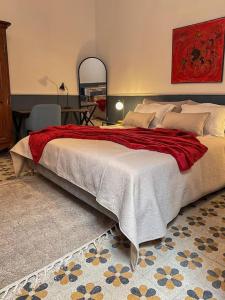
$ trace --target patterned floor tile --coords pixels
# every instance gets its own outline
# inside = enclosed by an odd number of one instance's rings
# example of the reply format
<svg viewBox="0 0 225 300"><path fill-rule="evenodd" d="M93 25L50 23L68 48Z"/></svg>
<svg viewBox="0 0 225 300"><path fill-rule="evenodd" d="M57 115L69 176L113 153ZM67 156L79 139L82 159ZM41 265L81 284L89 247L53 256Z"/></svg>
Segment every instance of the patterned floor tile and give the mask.
<svg viewBox="0 0 225 300"><path fill-rule="evenodd" d="M137 277L128 285L122 289L121 290L117 289L118 290L115 289L113 293L113 299L128 300L144 299L155 300L164 300L168 299L167 295L162 292L152 281L147 278L143 278Z"/></svg>
<svg viewBox="0 0 225 300"><path fill-rule="evenodd" d="M186 286L186 288L182 290L182 292L176 297L173 300L215 300L224 300L224 294L218 293L210 290L200 284L194 285L196 284L191 284L193 285Z"/></svg>

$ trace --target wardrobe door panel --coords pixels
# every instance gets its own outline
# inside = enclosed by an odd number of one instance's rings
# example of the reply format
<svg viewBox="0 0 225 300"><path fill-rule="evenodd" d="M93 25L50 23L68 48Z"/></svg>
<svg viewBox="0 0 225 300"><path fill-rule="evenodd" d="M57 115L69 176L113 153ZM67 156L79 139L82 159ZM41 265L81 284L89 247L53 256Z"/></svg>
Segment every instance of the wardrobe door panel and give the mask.
<svg viewBox="0 0 225 300"><path fill-rule="evenodd" d="M7 23L0 21L0 150L5 148L9 148L12 144L12 117L10 101L10 89L9 78L8 61L7 48L6 37L6 33Z"/></svg>

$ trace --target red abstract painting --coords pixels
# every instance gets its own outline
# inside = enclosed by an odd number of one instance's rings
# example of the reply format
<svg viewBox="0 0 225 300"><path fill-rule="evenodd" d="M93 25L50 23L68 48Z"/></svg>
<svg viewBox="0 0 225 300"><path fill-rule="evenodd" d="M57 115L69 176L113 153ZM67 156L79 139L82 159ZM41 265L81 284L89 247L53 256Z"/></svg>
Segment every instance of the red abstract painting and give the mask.
<svg viewBox="0 0 225 300"><path fill-rule="evenodd" d="M195 83L218 82L222 82L223 72L224 42L225 27L225 17L205 22L174 29L173 32L172 61L172 70L171 83Z"/></svg>

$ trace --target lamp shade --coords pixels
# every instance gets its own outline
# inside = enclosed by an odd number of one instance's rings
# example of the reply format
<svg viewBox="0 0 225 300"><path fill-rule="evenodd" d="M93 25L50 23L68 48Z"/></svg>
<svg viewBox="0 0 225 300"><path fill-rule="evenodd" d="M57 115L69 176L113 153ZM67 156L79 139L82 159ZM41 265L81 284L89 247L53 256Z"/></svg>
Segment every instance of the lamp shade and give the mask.
<svg viewBox="0 0 225 300"><path fill-rule="evenodd" d="M59 87L59 89L65 91L65 86L63 81Z"/></svg>
<svg viewBox="0 0 225 300"><path fill-rule="evenodd" d="M123 102L119 100L119 101L116 102L115 107L118 111L119 111L123 110L124 106Z"/></svg>

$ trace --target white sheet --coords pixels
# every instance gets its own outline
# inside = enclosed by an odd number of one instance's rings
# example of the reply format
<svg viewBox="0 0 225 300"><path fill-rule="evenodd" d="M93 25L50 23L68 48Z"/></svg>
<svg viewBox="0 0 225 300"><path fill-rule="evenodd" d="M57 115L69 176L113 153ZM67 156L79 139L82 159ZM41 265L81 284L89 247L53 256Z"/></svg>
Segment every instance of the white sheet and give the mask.
<svg viewBox="0 0 225 300"><path fill-rule="evenodd" d="M225 138L206 136L198 138L208 147L207 153L189 170L183 173L180 172L175 159L171 155L145 150L132 150L118 144L106 141L97 141L70 139L57 139L47 143L39 163L61 177L82 188L95 196L97 202L111 211L118 217L120 229L138 250L139 243L163 237L166 233L167 225L178 213L180 208L204 195L219 189L225 186ZM24 158L31 158L27 137L14 146L11 152L17 174L19 174L23 166Z"/></svg>

